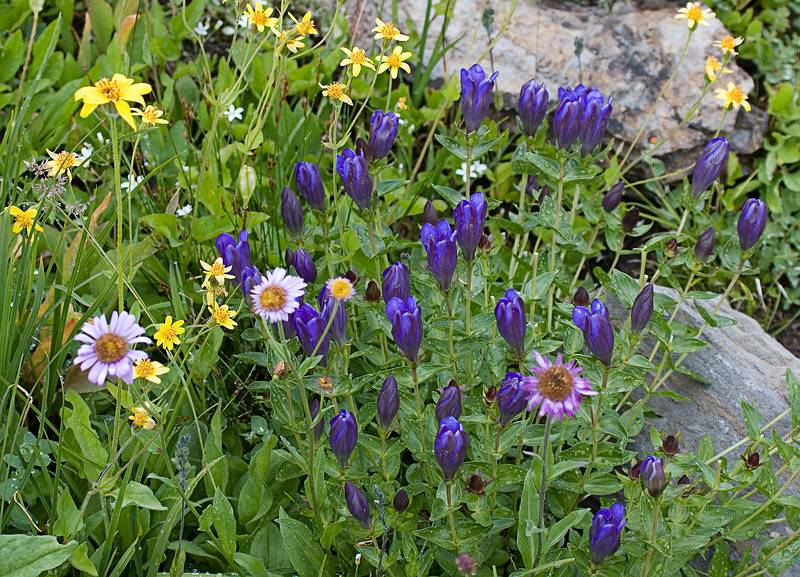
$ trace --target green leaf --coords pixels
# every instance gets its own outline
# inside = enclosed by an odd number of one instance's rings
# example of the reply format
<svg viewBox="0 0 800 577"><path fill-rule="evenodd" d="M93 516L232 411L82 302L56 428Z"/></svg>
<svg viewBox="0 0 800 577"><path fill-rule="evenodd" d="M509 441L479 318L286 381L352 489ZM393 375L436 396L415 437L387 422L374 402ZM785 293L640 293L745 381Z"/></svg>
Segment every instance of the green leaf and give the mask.
<svg viewBox="0 0 800 577"><path fill-rule="evenodd" d="M435 138L441 145L455 156L462 160L466 160L467 154L467 150L463 142L457 140L442 134L436 134Z"/></svg>
<svg viewBox="0 0 800 577"><path fill-rule="evenodd" d="M569 530L583 521L591 512L589 509L580 509L571 512L548 529L547 530L543 554L547 552L556 545Z"/></svg>
<svg viewBox="0 0 800 577"><path fill-rule="evenodd" d="M105 50L110 40L114 27L114 23L113 12L110 4L102 0L87 0L87 5L92 26L97 42L101 52Z"/></svg>
<svg viewBox="0 0 800 577"><path fill-rule="evenodd" d="M512 170L518 174L531 174L544 175L553 183L557 183L561 177L561 169L559 161L555 159L546 157L536 153L526 151L525 145L520 145L515 151L512 156Z"/></svg>
<svg viewBox="0 0 800 577"><path fill-rule="evenodd" d="M763 417L758 409L741 399L740 404L749 438L754 442L758 441L761 436L761 429L763 422Z"/></svg>
<svg viewBox="0 0 800 577"><path fill-rule="evenodd" d="M220 234L226 232L232 232L233 226L229 218L224 216L204 216L193 220L191 230L192 238L199 242L203 242L214 239Z"/></svg>
<svg viewBox="0 0 800 577"><path fill-rule="evenodd" d="M141 216L140 221L168 239L171 246L175 247L180 245L177 218L175 214L157 213Z"/></svg>
<svg viewBox="0 0 800 577"><path fill-rule="evenodd" d="M150 488L138 482L131 481L126 488L122 504L122 508L133 505L138 507L155 511L163 511L167 509L155 496Z"/></svg>
<svg viewBox="0 0 800 577"><path fill-rule="evenodd" d="M292 565L300 577L317 577L321 575L330 575L330 565L325 563L326 558L314 535L306 525L288 516L282 507L279 512L278 522L284 547Z"/></svg>
<svg viewBox="0 0 800 577"><path fill-rule="evenodd" d="M92 577L98 577L98 572L94 564L88 556L88 545L85 543L81 543L72 553L70 557L70 564L84 575L88 575Z"/></svg>
<svg viewBox="0 0 800 577"><path fill-rule="evenodd" d="M61 442L67 442L82 459L71 458L83 471L84 479L95 481L99 476L108 461L108 453L90 424L90 411L88 406L75 390L69 389L65 396L65 401L70 404L72 408L63 408L63 414L65 429L65 435ZM71 451L64 454L70 455Z"/></svg>
<svg viewBox="0 0 800 577"><path fill-rule="evenodd" d="M69 559L72 554L78 547L78 542L72 541L66 544L60 544L54 536L0 535L0 574L4 577L37 577L43 573L57 568Z"/></svg>
<svg viewBox="0 0 800 577"><path fill-rule="evenodd" d="M517 529L517 546L523 559L526 568L531 569L533 565L533 560L538 530L537 526L539 502L538 486L541 482L541 467L537 476L533 467L526 474L521 498Z"/></svg>
<svg viewBox="0 0 800 577"><path fill-rule="evenodd" d="M21 30L16 30L6 41L0 53L0 83L4 83L13 78L23 61L24 55L24 48Z"/></svg>

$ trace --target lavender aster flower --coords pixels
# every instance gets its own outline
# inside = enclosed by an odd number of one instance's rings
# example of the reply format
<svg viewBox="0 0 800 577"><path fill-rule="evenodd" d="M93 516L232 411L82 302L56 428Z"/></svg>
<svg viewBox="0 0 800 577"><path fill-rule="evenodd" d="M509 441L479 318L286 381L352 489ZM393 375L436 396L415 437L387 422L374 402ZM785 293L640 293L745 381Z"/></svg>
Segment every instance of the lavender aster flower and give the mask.
<svg viewBox="0 0 800 577"><path fill-rule="evenodd" d="M369 165L367 160L363 154L358 154L351 149L347 148L336 158L336 170L342 180L345 191L362 210L369 209L372 201L373 183L372 179L369 173Z"/></svg>
<svg viewBox="0 0 800 577"><path fill-rule="evenodd" d="M507 373L504 379L503 383L497 391L496 396L499 412L499 420L502 425L509 423L513 418L525 409L528 403L529 392L525 386L524 378L518 373Z"/></svg>
<svg viewBox="0 0 800 577"><path fill-rule="evenodd" d="M386 315L392 326L392 334L397 345L409 361L413 363L417 361L423 333L423 328L420 309L414 297L403 299L395 297L389 300L386 306Z"/></svg>
<svg viewBox="0 0 800 577"><path fill-rule="evenodd" d="M369 528L371 523L369 502L363 491L348 480L345 484L345 499L348 510L356 520L358 520L365 529Z"/></svg>
<svg viewBox="0 0 800 577"><path fill-rule="evenodd" d="M741 249L746 252L757 243L763 233L766 225L768 214L768 207L761 199L749 198L742 207L737 228Z"/></svg>
<svg viewBox="0 0 800 577"><path fill-rule="evenodd" d="M295 166L295 180L297 188L305 200L315 209L322 211L325 209L325 192L319 166L311 162L298 162Z"/></svg>
<svg viewBox="0 0 800 577"><path fill-rule="evenodd" d="M725 167L726 166L729 153L729 143L727 139L723 137L718 137L710 140L705 146L701 155L696 162L692 176L692 196L696 198L717 180Z"/></svg>
<svg viewBox="0 0 800 577"><path fill-rule="evenodd" d="M347 466L349 459L353 452L357 443L358 435L358 427L356 419L354 415L346 410L341 410L340 413L333 417L330 423L329 440L331 449L340 465L343 467Z"/></svg>
<svg viewBox="0 0 800 577"><path fill-rule="evenodd" d="M72 364L79 365L82 371L88 371L88 380L101 387L105 382L107 377L117 378L128 384L133 383L133 362L147 358L147 353L132 349L138 343L148 344L152 341L144 335L145 331L136 321L135 317L126 311L118 312L114 310L108 323L104 314L94 317L83 325L80 332L75 336L75 340L82 343Z"/></svg>
<svg viewBox="0 0 800 577"><path fill-rule="evenodd" d="M583 397L597 394L592 388L589 380L580 376L583 370L574 360L564 364L561 354L557 355L555 363L536 352L534 354L537 364L532 370L534 375L523 377L525 387L528 394L528 411L539 405L539 415L562 420L565 415L574 416Z"/></svg>
<svg viewBox="0 0 800 577"><path fill-rule="evenodd" d="M524 353L526 329L527 329L525 306L520 295L513 289L508 289L505 294L497 303L495 309L495 314L498 330L502 336L518 357L522 357Z"/></svg>
<svg viewBox="0 0 800 577"><path fill-rule="evenodd" d="M529 136L534 136L542 122L547 112L547 108L549 97L546 86L531 79L524 83L521 88L519 99L518 114L522 123L525 133Z"/></svg>
<svg viewBox="0 0 800 577"><path fill-rule="evenodd" d="M458 420L452 417L447 417L440 423L440 427L435 440L434 451L436 459L441 468L444 479L448 481L452 480L458 470L465 460L470 438Z"/></svg>
<svg viewBox="0 0 800 577"><path fill-rule="evenodd" d="M454 216L456 238L466 261L471 262L474 258L485 224L487 212L487 205L482 194L478 192L471 195L469 200L463 200L455 207Z"/></svg>
<svg viewBox="0 0 800 577"><path fill-rule="evenodd" d="M499 73L495 72L487 79L483 69L479 64L475 64L468 69L461 69L461 106L466 132L476 131L485 117L492 99L492 92L495 81Z"/></svg>
<svg viewBox="0 0 800 577"><path fill-rule="evenodd" d="M435 412L437 418L437 422L441 423L446 417L452 417L456 419L460 418L462 410L462 396L460 388L456 384L451 384L444 388L440 397L436 405Z"/></svg>
<svg viewBox="0 0 800 577"><path fill-rule="evenodd" d="M455 239L456 233L451 230L449 223L445 220L441 220L435 227L429 224L423 225L419 236L427 254L428 266L443 291L449 290L451 285L457 262L457 253Z"/></svg>
<svg viewBox="0 0 800 577"><path fill-rule="evenodd" d="M397 115L391 112L385 112L381 110L375 110L371 116L370 121L370 135L367 149L369 156L373 159L379 159L387 156L395 140L398 129L398 119Z"/></svg>
<svg viewBox="0 0 800 577"><path fill-rule="evenodd" d="M625 509L623 503L616 503L609 508L600 509L595 515L589 533L589 546L593 564L600 564L606 557L615 553L619 547L621 531L626 524L625 515Z"/></svg>

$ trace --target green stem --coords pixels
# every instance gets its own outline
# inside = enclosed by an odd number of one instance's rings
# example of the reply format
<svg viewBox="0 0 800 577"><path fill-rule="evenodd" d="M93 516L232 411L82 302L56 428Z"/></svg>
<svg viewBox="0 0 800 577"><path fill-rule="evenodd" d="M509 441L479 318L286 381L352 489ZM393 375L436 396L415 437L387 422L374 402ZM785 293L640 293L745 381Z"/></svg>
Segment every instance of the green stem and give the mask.
<svg viewBox="0 0 800 577"><path fill-rule="evenodd" d="M537 521L537 527L536 552L533 563L534 569L538 566L539 561L544 554L544 531L548 467L549 438L551 430L552 422L552 418L546 418L541 450L542 468L542 477L539 492L539 507Z"/></svg>
<svg viewBox="0 0 800 577"><path fill-rule="evenodd" d="M655 542L657 534L660 514L660 501L658 498L653 500L653 516L650 537L651 542ZM649 546L642 573L642 577L648 577L653 553L655 549L652 545Z"/></svg>
<svg viewBox="0 0 800 577"><path fill-rule="evenodd" d="M565 163L562 156L559 162L560 167L558 187L556 202L554 209L554 214L552 235L549 256L549 272L554 272L556 267L556 255L558 231L560 224L560 215L564 189ZM553 305L556 282L552 281L548 291L547 314L547 332L551 334L552 328Z"/></svg>
<svg viewBox="0 0 800 577"><path fill-rule="evenodd" d="M446 482L446 492L448 512L448 520L455 552L458 553L459 547L459 541L454 518L452 496L452 481L448 480Z"/></svg>
<svg viewBox="0 0 800 577"><path fill-rule="evenodd" d="M111 128L112 150L114 170L114 181L116 197L116 211L117 215L116 230L117 266L118 290L118 308L121 313L124 309L124 282L123 259L123 215L121 189L120 162L120 154L118 138L118 131L116 118L111 117Z"/></svg>
<svg viewBox="0 0 800 577"><path fill-rule="evenodd" d="M448 350L454 378L456 374L456 359L454 345L454 331L455 322L452 301L452 293L450 289L445 292L445 297L448 315Z"/></svg>
<svg viewBox="0 0 800 577"><path fill-rule="evenodd" d="M498 462L500 457L499 450L501 435L503 428L501 425L496 426L494 449L492 457L492 490L490 507L490 511L494 511L496 504L498 489L497 476Z"/></svg>
<svg viewBox="0 0 800 577"><path fill-rule="evenodd" d="M471 170L473 146L472 145L472 139L470 134L465 135L466 158L465 181L466 197L468 201L470 197L471 185Z"/></svg>

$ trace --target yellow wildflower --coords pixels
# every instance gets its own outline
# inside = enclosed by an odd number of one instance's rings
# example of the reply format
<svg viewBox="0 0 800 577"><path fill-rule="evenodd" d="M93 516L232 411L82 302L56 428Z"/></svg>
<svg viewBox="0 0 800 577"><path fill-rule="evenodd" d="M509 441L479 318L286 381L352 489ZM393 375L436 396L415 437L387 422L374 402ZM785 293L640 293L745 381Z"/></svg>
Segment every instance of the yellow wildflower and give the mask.
<svg viewBox="0 0 800 577"><path fill-rule="evenodd" d="M312 12L307 11L299 22L290 12L289 16L295 24L295 31L301 36L308 36L317 34L318 32L312 19Z"/></svg>
<svg viewBox="0 0 800 577"><path fill-rule="evenodd" d="M355 290L350 280L344 277L339 277L329 280L326 284L327 290L331 297L338 301L348 301L354 296Z"/></svg>
<svg viewBox="0 0 800 577"><path fill-rule="evenodd" d="M714 47L715 46L721 49L724 54L729 54L734 56L738 53L734 50L743 42L743 37L734 37L730 35L726 35L720 40L714 43Z"/></svg>
<svg viewBox="0 0 800 577"><path fill-rule="evenodd" d="M375 34L374 39L378 39L395 40L402 43L410 38L406 35L401 33L399 29L390 21L384 22L380 19L376 17L376 25L372 30Z"/></svg>
<svg viewBox="0 0 800 577"><path fill-rule="evenodd" d="M201 260L200 263L205 272L206 278L213 277L219 285L223 285L226 279L232 279L236 276L227 273L232 270L232 266L225 267L222 257L218 257L211 265Z"/></svg>
<svg viewBox="0 0 800 577"><path fill-rule="evenodd" d="M160 384L161 382L160 376L169 372L169 369L159 362L147 358L137 360L133 366L133 372L134 378L143 379L155 384Z"/></svg>
<svg viewBox="0 0 800 577"><path fill-rule="evenodd" d="M156 107L148 104L143 110L136 108L132 108L131 111L133 115L141 117L144 124L156 125L159 124L166 124L170 123L165 119L160 118L165 113Z"/></svg>
<svg viewBox="0 0 800 577"><path fill-rule="evenodd" d="M259 32L263 32L265 28L273 28L278 21L278 18L271 17L273 10L270 6L265 9L260 1L255 1L254 5L248 4L246 8L247 12L247 17L251 25L255 26Z"/></svg>
<svg viewBox="0 0 800 577"><path fill-rule="evenodd" d="M35 219L37 212L37 208L30 208L24 211L16 206L12 205L9 208L10 215L15 218L15 221L12 228L13 234L20 234L24 229L30 236L32 228L39 232L44 231L42 227L35 223Z"/></svg>
<svg viewBox="0 0 800 577"><path fill-rule="evenodd" d="M180 344L179 335L183 334L186 330L181 326L184 324L184 320L178 320L174 322L171 316L167 316L164 323L160 325L158 330L154 335L157 345L171 351L172 351L175 344Z"/></svg>
<svg viewBox="0 0 800 577"><path fill-rule="evenodd" d="M81 163L76 154L68 151L63 151L56 153L47 149L47 154L52 158L45 163L50 177L56 176L64 172L66 172L70 181L72 177L71 168L79 166Z"/></svg>
<svg viewBox="0 0 800 577"><path fill-rule="evenodd" d="M411 72L410 66L404 61L413 56L411 52L404 52L400 46L396 46L390 54L380 56L381 63L378 69L378 74L382 73L388 69L393 80L397 78L399 69L403 69L407 73Z"/></svg>
<svg viewBox="0 0 800 577"><path fill-rule="evenodd" d="M289 51L293 53L297 53L298 49L304 47L305 45L302 41L303 37L290 37L287 31L278 31L273 28L273 33L275 33L278 39L278 42L284 44Z"/></svg>
<svg viewBox="0 0 800 577"><path fill-rule="evenodd" d="M734 84L729 82L725 89L720 88L715 90L716 97L722 102L723 108L727 109L733 106L734 110L738 110L740 106L749 112L751 107L747 100L748 98L742 89Z"/></svg>
<svg viewBox="0 0 800 577"><path fill-rule="evenodd" d="M687 19L688 29L692 30L698 25L708 25L707 20L714 17L715 13L711 10L703 7L699 2L687 2L686 6L678 10L678 14L674 17L677 19Z"/></svg>
<svg viewBox="0 0 800 577"><path fill-rule="evenodd" d="M206 292L206 302L209 307L213 305L218 297L227 297L228 293L224 286L217 282L214 277L206 277L201 286Z"/></svg>
<svg viewBox="0 0 800 577"><path fill-rule="evenodd" d="M397 108L400 110L406 110L408 107L407 102L407 98L405 97L400 97L397 102Z"/></svg>
<svg viewBox="0 0 800 577"><path fill-rule="evenodd" d="M341 50L347 55L340 63L340 66L346 66L351 65L352 69L353 77L358 77L361 71L362 66L375 70L374 66L371 60L363 49L356 47L349 49L341 46Z"/></svg>
<svg viewBox="0 0 800 577"><path fill-rule="evenodd" d="M79 88L75 93L74 98L77 101L82 99L84 103L79 115L84 119L94 111L96 107L108 103L113 103L119 115L135 130L136 128L128 101L133 101L145 106L143 95L150 93L153 87L146 83L134 83L133 79L128 78L121 74L114 74L111 79L102 78L92 86Z"/></svg>
<svg viewBox="0 0 800 577"><path fill-rule="evenodd" d="M719 75L732 73L732 70L723 67L722 63L714 56L709 56L706 61L705 66L705 73L709 81L715 81Z"/></svg>
<svg viewBox="0 0 800 577"><path fill-rule="evenodd" d="M142 407L135 407L132 414L129 419L134 427L148 429L146 430L151 430L155 428L156 424L155 420L150 415L147 410Z"/></svg>
<svg viewBox="0 0 800 577"><path fill-rule="evenodd" d="M218 305L215 301L213 305L210 309L212 314L212 317L216 324L230 330L234 328L238 324L232 320L238 313L239 311L231 310L228 305Z"/></svg>
<svg viewBox="0 0 800 577"><path fill-rule="evenodd" d="M323 89L322 94L334 101L343 102L352 105L354 104L346 92L346 86L339 82L333 82L327 85L320 85Z"/></svg>

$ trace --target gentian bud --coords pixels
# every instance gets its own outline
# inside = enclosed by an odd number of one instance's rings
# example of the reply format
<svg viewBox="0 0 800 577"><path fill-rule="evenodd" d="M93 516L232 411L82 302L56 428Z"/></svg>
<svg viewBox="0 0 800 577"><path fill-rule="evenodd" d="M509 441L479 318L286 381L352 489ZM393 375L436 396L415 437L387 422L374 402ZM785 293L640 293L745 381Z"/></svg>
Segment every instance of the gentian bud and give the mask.
<svg viewBox="0 0 800 577"><path fill-rule="evenodd" d="M526 330L527 326L525 308L524 302L518 293L513 289L508 289L505 294L497 303L495 309L495 314L498 330L502 336L518 357L524 356Z"/></svg>
<svg viewBox="0 0 800 577"><path fill-rule="evenodd" d="M623 196L624 190L625 189L623 181L619 181L611 187L611 188L604 196L602 202L603 209L608 213L613 212L619 205Z"/></svg>
<svg viewBox="0 0 800 577"><path fill-rule="evenodd" d="M284 187L281 194L281 216L288 231L295 236L302 236L304 220L304 216L301 205L299 200L292 190L288 187Z"/></svg>
<svg viewBox="0 0 800 577"><path fill-rule="evenodd" d="M410 500L406 490L401 488L395 495L393 501L393 508L399 513L404 513L408 508L410 504Z"/></svg>
<svg viewBox="0 0 800 577"><path fill-rule="evenodd" d="M638 208L634 207L628 210L623 217L622 222L622 227L625 232L628 233L632 232L636 225L639 219L639 212Z"/></svg>
<svg viewBox="0 0 800 577"><path fill-rule="evenodd" d="M285 258L287 267L292 266L300 277L308 284L313 283L317 277L317 269L310 254L303 248L299 248L296 252L286 248Z"/></svg>
<svg viewBox="0 0 800 577"><path fill-rule="evenodd" d="M574 293L572 301L573 305L578 306L585 307L589 304L590 300L590 296L587 290L583 287L578 287Z"/></svg>
<svg viewBox="0 0 800 577"><path fill-rule="evenodd" d="M631 321L631 331L635 333L639 333L646 328L652 318L653 312L654 284L648 283L640 292L637 296L632 306L630 315Z"/></svg>
<svg viewBox="0 0 800 577"><path fill-rule="evenodd" d="M238 176L237 183L239 191L242 196L244 206L246 207L256 188L257 180L256 172L254 168L246 164L241 166Z"/></svg>
<svg viewBox="0 0 800 577"><path fill-rule="evenodd" d="M569 149L576 140L578 136L580 115L581 113L580 104L575 98L571 97L566 93L562 95L562 89L559 89L560 98L560 102L553 115L552 130L559 148L565 149Z"/></svg>
<svg viewBox="0 0 800 577"><path fill-rule="evenodd" d="M461 69L461 106L466 132L472 132L477 130L487 113L492 99L492 92L495 81L499 73L495 72L487 79L483 69L479 64L475 64L468 69Z"/></svg>
<svg viewBox="0 0 800 577"><path fill-rule="evenodd" d="M383 272L382 287L383 285L383 298L387 303L393 298L407 299L410 295L410 289L409 270L405 264L398 261L393 264L388 266Z"/></svg>
<svg viewBox="0 0 800 577"><path fill-rule="evenodd" d="M668 435L662 442L661 449L667 457L672 457L679 452L679 442L678 438L674 435Z"/></svg>
<svg viewBox="0 0 800 577"><path fill-rule="evenodd" d="M593 564L600 564L606 557L615 553L619 549L621 531L626 524L624 506L620 503L616 503L609 508L600 509L595 515L589 533L589 546Z"/></svg>
<svg viewBox="0 0 800 577"><path fill-rule="evenodd" d="M443 476L446 481L452 480L458 470L465 460L467 450L469 443L469 438L463 427L458 420L452 417L447 417L440 423L440 427L435 440L434 451L437 461L442 471Z"/></svg>
<svg viewBox="0 0 800 577"><path fill-rule="evenodd" d="M356 445L358 436L358 427L356 419L354 415L346 410L341 410L340 413L332 418L330 423L329 440L331 449L336 457L338 462L342 467L346 467Z"/></svg>
<svg viewBox="0 0 800 577"><path fill-rule="evenodd" d="M400 402L399 398L398 387L394 376L390 375L385 379L378 396L377 405L377 412L379 423L384 430L388 430L391 424L398 412Z"/></svg>
<svg viewBox="0 0 800 577"><path fill-rule="evenodd" d="M309 304L303 302L294 314L294 327L301 345L306 355L313 355L322 356L321 366L327 366L327 355L330 343L330 330L326 335L325 330L327 323L327 318L320 314Z"/></svg>
<svg viewBox="0 0 800 577"><path fill-rule="evenodd" d="M436 405L435 411L438 423L442 423L445 418L452 417L456 419L460 418L462 410L462 396L460 388L455 384L451 384L444 388L440 397Z"/></svg>
<svg viewBox="0 0 800 577"><path fill-rule="evenodd" d="M482 193L473 193L468 200L462 200L454 210L454 220L457 240L465 260L471 263L473 259L481 237L485 223L487 211L487 206Z"/></svg>
<svg viewBox="0 0 800 577"><path fill-rule="evenodd" d="M679 246L676 238L672 238L666 242L665 247L665 256L668 258L673 258L677 255L679 251Z"/></svg>
<svg viewBox="0 0 800 577"><path fill-rule="evenodd" d="M592 152L606 133L608 120L612 111L612 98L605 101L603 96L598 89L592 88L580 96L582 106L578 139L579 138L582 144L581 151L584 156Z"/></svg>
<svg viewBox="0 0 800 577"><path fill-rule="evenodd" d="M374 280L370 280L365 291L365 297L368 302L378 302L381 298L381 293L380 289L377 284Z"/></svg>
<svg viewBox="0 0 800 577"><path fill-rule="evenodd" d="M715 231L713 227L709 227L702 233L701 233L696 242L694 250L695 258L698 262L706 262L711 256L713 252L715 244Z"/></svg>
<svg viewBox="0 0 800 577"><path fill-rule="evenodd" d="M533 195L534 192L539 190L539 185L537 177L534 175L528 175L525 187L525 191L526 195Z"/></svg>
<svg viewBox="0 0 800 577"><path fill-rule="evenodd" d="M241 273L241 287L244 295L247 297L254 286L261 282L261 276L258 269L253 266L245 266ZM290 334L287 338L291 338Z"/></svg>
<svg viewBox="0 0 800 577"><path fill-rule="evenodd" d="M366 530L371 526L370 509L369 502L362 490L348 480L345 484L345 496L347 508L354 518L359 521Z"/></svg>
<svg viewBox="0 0 800 577"><path fill-rule="evenodd" d="M477 473L470 476L467 483L467 490L471 492L479 495L483 495L485 488L488 482L484 479Z"/></svg>
<svg viewBox="0 0 800 577"><path fill-rule="evenodd" d="M429 200L427 200L422 214L422 224L430 224L435 226L439 220L437 212L433 203Z"/></svg>
<svg viewBox="0 0 800 577"><path fill-rule="evenodd" d="M657 498L662 494L668 483L664 471L662 459L653 456L649 456L642 462L641 471L641 477L643 485L652 498Z"/></svg>
<svg viewBox="0 0 800 577"><path fill-rule="evenodd" d="M518 373L507 373L503 383L497 391L496 395L499 412L499 420L502 425L509 423L514 417L524 410L527 405L528 399L528 393L523 384L524 382L522 376Z"/></svg>
<svg viewBox="0 0 800 577"><path fill-rule="evenodd" d="M381 110L375 110L370 119L370 133L369 142L367 148L369 155L372 159L377 159L385 157L389 153L397 135L398 127L398 119L397 115L391 112L385 112Z"/></svg>
<svg viewBox="0 0 800 577"><path fill-rule="evenodd" d="M457 262L457 253L455 239L456 234L446 220L440 220L435 227L429 224L424 224L420 232L420 238L427 255L428 267L436 279L442 291L446 291L450 289Z"/></svg>
<svg viewBox="0 0 800 577"><path fill-rule="evenodd" d="M750 198L743 205L741 211L737 229L741 248L744 251L748 250L758 242L765 228L768 214L768 207L761 199Z"/></svg>
<svg viewBox="0 0 800 577"><path fill-rule="evenodd" d="M325 192L323 183L320 172L319 166L311 162L298 162L295 166L295 181L298 190L305 200L315 209L322 211L325 209Z"/></svg>
<svg viewBox="0 0 800 577"><path fill-rule="evenodd" d="M459 572L465 577L474 577L477 573L477 565L475 559L468 553L460 553L455 560L455 565Z"/></svg>
<svg viewBox="0 0 800 577"><path fill-rule="evenodd" d="M526 134L534 137L546 114L549 96L545 85L537 82L532 79L523 84L520 91L518 111L519 116Z"/></svg>
<svg viewBox="0 0 800 577"><path fill-rule="evenodd" d="M487 406L491 406L495 402L497 395L497 388L493 384L485 391L483 396L484 402Z"/></svg>
<svg viewBox="0 0 800 577"><path fill-rule="evenodd" d="M593 355L607 366L611 366L614 344L614 337L613 328L610 322L607 309L599 299L593 299L589 309L582 306L576 306L573 310L573 320L577 327L582 330L586 342Z"/></svg>
<svg viewBox="0 0 800 577"><path fill-rule="evenodd" d="M321 402L320 397L313 397L310 407L310 411L312 419L312 421L316 418L319 413L321 406ZM325 423L325 419L323 418L314 426L313 430L314 438L319 439L324 429Z"/></svg>
<svg viewBox="0 0 800 577"><path fill-rule="evenodd" d="M701 155L696 162L692 176L692 195L695 199L718 179L727 162L729 151L729 143L727 139L723 137L718 137L710 140L705 146Z"/></svg>
<svg viewBox="0 0 800 577"><path fill-rule="evenodd" d="M478 246L482 250L487 251L491 250L493 241L491 236L487 235L485 233L481 235Z"/></svg>
<svg viewBox="0 0 800 577"><path fill-rule="evenodd" d="M216 246L219 253L223 260L224 265L232 267L231 272L241 284L243 271L248 267L252 267L252 262L248 238L248 234L246 230L241 230L238 236L238 241L232 235L225 233L219 235L216 240Z"/></svg>
<svg viewBox="0 0 800 577"><path fill-rule="evenodd" d="M386 314L392 326L392 334L397 345L410 362L414 363L417 361L423 333L423 329L420 309L413 296L402 299L395 297L389 300L386 306Z"/></svg>
<svg viewBox="0 0 800 577"><path fill-rule="evenodd" d="M331 336L337 343L341 344L345 342L347 338L347 313L344 300L340 302L336 306L336 301L331 296L327 284L323 286L318 296L318 302L321 312L321 316L325 319L326 325L330 318L330 314L336 309L336 313L329 330Z"/></svg>
<svg viewBox="0 0 800 577"><path fill-rule="evenodd" d="M362 210L370 209L372 200L373 186L373 182L369 172L369 165L367 159L362 155L357 154L351 149L347 148L336 158L336 170L342 180L345 191Z"/></svg>
<svg viewBox="0 0 800 577"><path fill-rule="evenodd" d="M546 198L552 196L552 192L550 188L547 186L543 186L540 190L539 196L538 199L539 204L542 204Z"/></svg>

